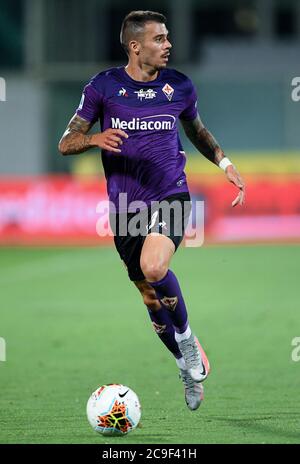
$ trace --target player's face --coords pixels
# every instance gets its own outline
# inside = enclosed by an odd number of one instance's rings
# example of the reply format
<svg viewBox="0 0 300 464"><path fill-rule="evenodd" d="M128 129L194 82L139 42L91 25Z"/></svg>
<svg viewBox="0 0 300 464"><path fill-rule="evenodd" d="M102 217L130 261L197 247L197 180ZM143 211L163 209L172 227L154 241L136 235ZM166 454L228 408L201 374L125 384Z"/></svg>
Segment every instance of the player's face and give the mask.
<svg viewBox="0 0 300 464"><path fill-rule="evenodd" d="M168 31L165 24L154 22L149 22L145 24L144 31L143 35L140 42L140 53L139 57L142 63L157 69L165 68L168 62L168 58L170 54L170 50L172 46L168 38Z"/></svg>

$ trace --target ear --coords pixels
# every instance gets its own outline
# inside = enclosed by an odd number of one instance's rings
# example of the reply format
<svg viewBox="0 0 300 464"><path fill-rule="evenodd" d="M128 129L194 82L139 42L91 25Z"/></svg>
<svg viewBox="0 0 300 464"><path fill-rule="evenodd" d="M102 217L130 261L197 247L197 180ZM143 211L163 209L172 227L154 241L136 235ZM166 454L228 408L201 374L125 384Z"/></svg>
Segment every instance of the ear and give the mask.
<svg viewBox="0 0 300 464"><path fill-rule="evenodd" d="M129 50L136 55L138 55L140 51L140 43L138 41L134 40L133 40L129 42Z"/></svg>

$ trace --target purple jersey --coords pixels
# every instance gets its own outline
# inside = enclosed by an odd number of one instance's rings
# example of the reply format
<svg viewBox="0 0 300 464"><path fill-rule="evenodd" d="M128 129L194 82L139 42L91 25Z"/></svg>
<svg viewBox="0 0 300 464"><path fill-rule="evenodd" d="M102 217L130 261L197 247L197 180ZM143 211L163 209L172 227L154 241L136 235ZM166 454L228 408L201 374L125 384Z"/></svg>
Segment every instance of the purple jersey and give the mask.
<svg viewBox="0 0 300 464"><path fill-rule="evenodd" d="M190 79L183 74L173 69L160 70L157 78L149 82L134 81L127 73L124 67L118 67L104 71L93 77L84 90L77 114L86 120L95 123L99 118L102 132L110 127L124 130L129 135L128 139L122 138L121 153L115 153L102 149L102 160L107 183L107 189L110 201L114 203L117 211L123 211L124 207L119 207L119 193L127 193L127 203L142 201L148 205L153 201L162 200L168 196L176 193L187 192L188 188L184 170L186 159L179 137L177 125L178 118L185 120L191 120L197 117L197 98L195 89Z"/></svg>

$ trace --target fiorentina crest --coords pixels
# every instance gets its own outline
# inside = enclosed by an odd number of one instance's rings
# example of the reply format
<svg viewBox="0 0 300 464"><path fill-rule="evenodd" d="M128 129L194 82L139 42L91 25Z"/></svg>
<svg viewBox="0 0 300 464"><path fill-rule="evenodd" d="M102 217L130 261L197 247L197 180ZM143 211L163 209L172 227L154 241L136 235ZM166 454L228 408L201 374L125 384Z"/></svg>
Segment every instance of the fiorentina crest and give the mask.
<svg viewBox="0 0 300 464"><path fill-rule="evenodd" d="M164 84L166 85L162 88L162 90L167 98L170 102L172 98L174 93L174 89L168 84Z"/></svg>
<svg viewBox="0 0 300 464"><path fill-rule="evenodd" d="M167 324L163 324L161 325L154 322L152 322L153 327L155 331L157 334L161 334L165 332L167 326L165 325Z"/></svg>
<svg viewBox="0 0 300 464"><path fill-rule="evenodd" d="M175 311L178 301L178 297L176 296L174 297L164 297L161 301L169 310L174 311Z"/></svg>

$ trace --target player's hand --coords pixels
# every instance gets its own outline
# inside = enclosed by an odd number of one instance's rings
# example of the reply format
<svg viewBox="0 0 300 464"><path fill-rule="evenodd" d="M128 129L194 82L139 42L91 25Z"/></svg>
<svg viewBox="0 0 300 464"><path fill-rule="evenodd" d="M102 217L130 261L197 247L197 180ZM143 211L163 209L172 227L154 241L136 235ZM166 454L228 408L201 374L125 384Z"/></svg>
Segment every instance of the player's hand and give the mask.
<svg viewBox="0 0 300 464"><path fill-rule="evenodd" d="M232 203L232 207L234 207L237 205L243 205L245 201L245 185L240 175L236 169L233 165L229 165L226 169L225 174L226 172L227 179L232 183L240 190L238 195L234 200Z"/></svg>
<svg viewBox="0 0 300 464"><path fill-rule="evenodd" d="M102 132L92 135L91 140L91 145L99 147L99 148L113 152L119 153L122 151L118 147L123 144L122 138L128 138L128 136L123 130L119 129L115 129L109 128Z"/></svg>

